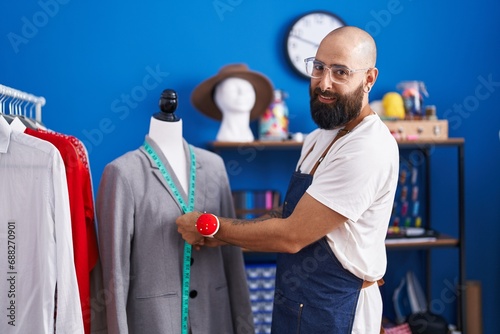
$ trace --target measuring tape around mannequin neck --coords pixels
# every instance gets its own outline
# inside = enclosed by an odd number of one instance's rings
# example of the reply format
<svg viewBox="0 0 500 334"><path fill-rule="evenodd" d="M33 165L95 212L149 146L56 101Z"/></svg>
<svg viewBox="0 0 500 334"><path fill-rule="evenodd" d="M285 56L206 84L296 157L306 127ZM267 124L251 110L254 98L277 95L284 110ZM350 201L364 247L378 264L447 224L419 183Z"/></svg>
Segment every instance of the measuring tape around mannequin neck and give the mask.
<svg viewBox="0 0 500 334"><path fill-rule="evenodd" d="M187 213L194 210L195 196L196 166L196 161L194 151L191 145L189 146L191 161L190 170L189 187L188 206L186 204L167 170L155 151L147 142L144 142L144 148L155 162L182 209L183 213ZM187 334L188 332L189 297L190 275L191 256L192 250L191 245L186 242L184 244L183 268L182 283L182 334Z"/></svg>

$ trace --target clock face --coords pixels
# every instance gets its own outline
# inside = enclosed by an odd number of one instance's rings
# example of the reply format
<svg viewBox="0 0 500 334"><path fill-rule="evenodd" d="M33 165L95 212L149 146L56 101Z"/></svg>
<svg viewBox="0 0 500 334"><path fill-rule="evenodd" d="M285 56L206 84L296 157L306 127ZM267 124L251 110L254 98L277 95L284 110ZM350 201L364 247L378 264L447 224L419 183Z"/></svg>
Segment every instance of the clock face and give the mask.
<svg viewBox="0 0 500 334"><path fill-rule="evenodd" d="M293 69L302 76L309 78L305 70L305 66L304 59L310 57L314 57L321 41L330 31L345 25L343 20L334 14L322 11L316 11L304 15L297 19L291 26L286 37L286 55Z"/></svg>

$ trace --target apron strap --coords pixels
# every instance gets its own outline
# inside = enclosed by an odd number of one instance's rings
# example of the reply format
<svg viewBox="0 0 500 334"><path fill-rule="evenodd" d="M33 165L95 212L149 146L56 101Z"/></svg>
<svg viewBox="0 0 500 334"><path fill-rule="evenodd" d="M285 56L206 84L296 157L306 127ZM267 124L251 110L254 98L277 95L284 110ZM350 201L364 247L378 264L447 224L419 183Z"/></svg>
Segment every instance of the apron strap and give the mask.
<svg viewBox="0 0 500 334"><path fill-rule="evenodd" d="M315 146L316 143L314 143L307 153L302 160L298 167L298 171L300 172L301 171L301 167L303 163L308 156L313 150Z"/></svg>
<svg viewBox="0 0 500 334"><path fill-rule="evenodd" d="M381 279L380 279L376 281L363 281L363 283L361 289L367 288L368 287L376 283L377 283L379 287L385 284L385 282L382 277Z"/></svg>
<svg viewBox="0 0 500 334"><path fill-rule="evenodd" d="M313 167L309 174L312 175L314 175L315 172L321 162L323 161L329 150L338 137L336 136L332 141L327 147L324 151L321 156L317 161Z"/></svg>
<svg viewBox="0 0 500 334"><path fill-rule="evenodd" d="M344 135L340 135L340 131L327 147L324 151L320 157L316 162L309 174L313 176L315 172L319 165L324 159L330 149L337 139L338 139ZM309 150L304 158L300 164L298 170L300 171L301 166L304 161L307 157L312 151L314 149L315 143L314 143L310 150ZM350 132L351 131L347 131L343 133L346 134ZM339 130L342 131L343 129Z"/></svg>

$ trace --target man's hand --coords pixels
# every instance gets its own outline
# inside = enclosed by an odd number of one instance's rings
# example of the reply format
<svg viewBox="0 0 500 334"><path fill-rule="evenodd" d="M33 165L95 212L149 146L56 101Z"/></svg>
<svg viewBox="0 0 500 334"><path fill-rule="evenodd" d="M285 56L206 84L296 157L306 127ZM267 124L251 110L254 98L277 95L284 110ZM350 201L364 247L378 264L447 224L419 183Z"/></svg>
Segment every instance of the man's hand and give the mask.
<svg viewBox="0 0 500 334"><path fill-rule="evenodd" d="M201 214L200 212L191 212L181 216L177 218L176 223L178 227L178 231L182 236L185 241L192 245L203 245L204 237L197 231L196 226L196 222L198 218Z"/></svg>
<svg viewBox="0 0 500 334"><path fill-rule="evenodd" d="M191 212L181 216L177 218L176 223L178 227L178 231L182 236L185 241L192 245L198 250L203 246L216 247L221 245L225 245L225 243L221 241L211 238L206 238L197 231L196 224L197 220L201 214L200 212Z"/></svg>

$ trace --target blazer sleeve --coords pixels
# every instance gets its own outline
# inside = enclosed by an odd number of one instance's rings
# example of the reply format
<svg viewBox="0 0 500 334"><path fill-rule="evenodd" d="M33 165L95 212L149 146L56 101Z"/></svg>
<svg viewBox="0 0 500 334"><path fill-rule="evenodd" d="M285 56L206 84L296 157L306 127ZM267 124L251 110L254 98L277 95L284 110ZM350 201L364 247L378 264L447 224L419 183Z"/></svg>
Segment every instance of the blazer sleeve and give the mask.
<svg viewBox="0 0 500 334"><path fill-rule="evenodd" d="M105 167L98 190L96 205L96 211L98 227L98 236L102 267L104 291L109 291L110 298L106 302L106 312L108 333L128 333L127 316L126 308L129 285L131 279L130 266L131 243L134 227L134 196L128 181L119 167L111 163Z"/></svg>
<svg viewBox="0 0 500 334"><path fill-rule="evenodd" d="M222 251L224 259L225 268L227 279L229 295L231 306L231 313L235 334L242 334L255 333L254 328L253 315L251 307L249 292L243 258L242 252L239 247L231 246L222 246Z"/></svg>
<svg viewBox="0 0 500 334"><path fill-rule="evenodd" d="M240 247L231 246L221 246L224 259L225 274L227 278L231 308L231 313L233 325L236 334L243 334L254 333L253 313L252 313L243 255ZM221 193L221 205L220 209L222 217L229 217L234 218L236 215L230 186L226 170L222 161L222 167L218 169L221 173L220 177Z"/></svg>

